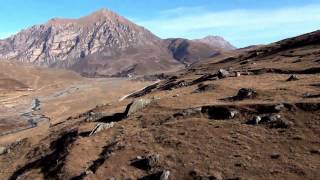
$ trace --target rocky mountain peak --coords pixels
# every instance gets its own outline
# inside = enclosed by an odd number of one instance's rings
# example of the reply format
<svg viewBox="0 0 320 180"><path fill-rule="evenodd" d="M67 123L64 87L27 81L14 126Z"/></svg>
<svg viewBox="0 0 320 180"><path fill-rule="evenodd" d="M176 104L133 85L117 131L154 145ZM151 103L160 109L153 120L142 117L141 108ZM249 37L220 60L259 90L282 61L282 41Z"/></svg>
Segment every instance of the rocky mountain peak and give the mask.
<svg viewBox="0 0 320 180"><path fill-rule="evenodd" d="M36 25L24 30L8 39L0 41L0 59L12 59L44 66L71 68L79 63L83 63L84 59L91 62L86 64L92 64L94 59L98 61L93 63L103 64L108 71L116 72L118 70L130 68L125 66L133 66L134 60L133 58L130 63L125 63L123 66L119 65L115 68L111 66L111 59L117 58L119 60L125 51L131 51L124 54L140 53L137 49L141 49L145 50L155 48L157 53L164 54L170 60L170 56L166 49L161 47L161 39L157 37L147 30L131 22L125 18L107 9L102 9L87 16L77 19L73 19L55 18L42 25ZM89 71L97 71L95 67ZM95 58L88 57L95 55ZM83 71L78 68L77 71ZM148 54L158 57L157 55Z"/></svg>
<svg viewBox="0 0 320 180"><path fill-rule="evenodd" d="M162 71L166 71L173 67L182 66L184 61L193 62L210 57L221 50L229 50L235 48L222 38L215 36L211 36L195 41L172 41L162 40L146 29L136 24L108 9L104 8L89 15L77 19L65 18L54 18L50 20L45 24L32 26L5 40L0 40L0 59L15 60L22 62L49 67L68 68L84 74L92 76L101 75L105 76L141 74L152 73Z"/></svg>
<svg viewBox="0 0 320 180"><path fill-rule="evenodd" d="M201 39L198 39L194 40L200 42L205 43L215 48L219 48L223 50L232 50L236 49L235 47L222 37L220 36L214 36L210 35L208 36L207 36Z"/></svg>

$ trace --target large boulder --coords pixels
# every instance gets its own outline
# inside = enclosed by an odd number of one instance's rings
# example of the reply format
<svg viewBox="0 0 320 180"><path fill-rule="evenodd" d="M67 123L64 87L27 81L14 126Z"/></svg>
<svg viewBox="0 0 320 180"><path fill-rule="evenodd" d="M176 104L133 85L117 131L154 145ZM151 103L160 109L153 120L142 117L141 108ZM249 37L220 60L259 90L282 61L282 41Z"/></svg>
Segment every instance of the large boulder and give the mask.
<svg viewBox="0 0 320 180"><path fill-rule="evenodd" d="M128 106L130 106L128 112L127 111L127 116L131 115L131 114L135 113L140 110L144 108L152 102L150 99L138 99L140 100L136 100L130 105Z"/></svg>
<svg viewBox="0 0 320 180"><path fill-rule="evenodd" d="M114 126L114 122L110 122L112 123L98 123L95 127L91 132L89 136L95 135L96 134L104 130L112 128Z"/></svg>

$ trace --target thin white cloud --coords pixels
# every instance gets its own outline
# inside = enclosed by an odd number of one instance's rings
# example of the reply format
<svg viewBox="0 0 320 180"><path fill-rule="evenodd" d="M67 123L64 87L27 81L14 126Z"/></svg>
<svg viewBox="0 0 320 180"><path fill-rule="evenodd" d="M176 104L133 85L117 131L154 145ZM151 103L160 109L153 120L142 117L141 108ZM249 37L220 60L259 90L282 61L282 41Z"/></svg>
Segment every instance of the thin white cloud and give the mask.
<svg viewBox="0 0 320 180"><path fill-rule="evenodd" d="M160 15L166 16L177 15L183 15L183 14L192 12L195 13L200 12L202 13L206 11L206 9L204 7L200 6L197 6L193 7L179 7L171 9L164 10L160 11Z"/></svg>
<svg viewBox="0 0 320 180"><path fill-rule="evenodd" d="M309 5L297 7L290 7L275 9L264 9L248 10L242 9L217 12L211 12L206 10L201 7L195 7L195 9L183 7L164 11L161 12L162 15L154 19L142 21L138 21L139 24L144 26L163 38L183 36L189 38L199 38L196 36L201 36L202 32L218 33L221 35L228 35L231 37L225 37L237 41L244 38L238 38L241 36L246 36L249 34L254 34L259 39L264 39L255 34L263 32L262 34L268 36L270 40L277 38L277 30L292 32L288 34L288 38L292 33L297 34L300 31L304 32L313 29L320 28L320 4L315 5ZM246 44L250 45L250 40L247 42L234 42L241 46ZM262 44L269 41L266 40L260 40ZM287 28L295 28L295 30L289 29ZM268 33L263 31L268 29ZM272 38L272 33L274 34L274 38Z"/></svg>

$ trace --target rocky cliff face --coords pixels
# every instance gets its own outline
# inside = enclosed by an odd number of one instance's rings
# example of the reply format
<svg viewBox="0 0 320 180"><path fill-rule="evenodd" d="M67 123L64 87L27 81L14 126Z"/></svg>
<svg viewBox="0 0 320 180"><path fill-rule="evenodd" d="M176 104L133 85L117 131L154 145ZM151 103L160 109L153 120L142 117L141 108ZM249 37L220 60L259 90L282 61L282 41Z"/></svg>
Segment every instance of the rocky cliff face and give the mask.
<svg viewBox="0 0 320 180"><path fill-rule="evenodd" d="M138 66L139 60L135 61L134 57L139 59L138 55L143 55L144 60L152 59L148 63L155 66L157 62L164 61L161 63L169 65L164 68L169 68L176 63L166 48L162 46L162 40L157 37L147 30L132 23L128 20L106 9L103 9L86 17L77 20L71 19L53 19L43 25L37 25L23 31L7 39L0 41L0 59L15 59L20 61L44 66L57 67L72 68L82 73L98 73L104 69L101 73L111 75L117 72ZM117 68L114 62L110 61L117 58ZM160 70L165 70L162 68L156 68ZM146 51L150 52L154 53L146 53ZM131 58L131 62L127 61ZM102 66L104 68L96 68ZM153 67L150 67L151 72Z"/></svg>

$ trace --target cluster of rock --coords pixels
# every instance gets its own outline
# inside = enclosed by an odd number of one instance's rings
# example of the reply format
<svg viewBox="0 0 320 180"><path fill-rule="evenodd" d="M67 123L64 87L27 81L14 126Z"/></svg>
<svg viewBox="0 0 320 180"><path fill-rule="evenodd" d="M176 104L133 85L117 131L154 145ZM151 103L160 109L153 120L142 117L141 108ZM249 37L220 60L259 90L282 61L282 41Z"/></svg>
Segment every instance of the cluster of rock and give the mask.
<svg viewBox="0 0 320 180"><path fill-rule="evenodd" d="M282 118L280 114L273 114L271 115L267 115L262 117L260 116L256 116L251 120L248 121L247 124L256 125L261 124L265 124L269 126L271 128L282 128L287 129L285 128L290 128L293 124L292 122L287 120L283 118Z"/></svg>

